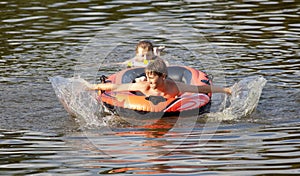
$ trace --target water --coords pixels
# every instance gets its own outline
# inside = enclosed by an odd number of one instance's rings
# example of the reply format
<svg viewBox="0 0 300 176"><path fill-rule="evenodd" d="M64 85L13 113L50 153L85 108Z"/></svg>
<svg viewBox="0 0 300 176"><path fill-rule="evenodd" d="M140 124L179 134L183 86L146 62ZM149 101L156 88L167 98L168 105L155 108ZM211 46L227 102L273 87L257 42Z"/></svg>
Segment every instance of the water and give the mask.
<svg viewBox="0 0 300 176"><path fill-rule="evenodd" d="M229 98L229 105L224 107L225 108L218 112L212 112L206 115L208 118L218 120L224 121L225 120L235 120L240 118L244 118L252 114L258 104L262 91L263 88L266 83L266 79L261 76L253 76L251 77L247 77L237 82L232 86L231 85L232 94Z"/></svg>
<svg viewBox="0 0 300 176"><path fill-rule="evenodd" d="M299 21L300 5L298 1L289 0L281 1L262 0L254 1L134 1L103 1L82 0L65 2L51 1L31 1L26 3L19 1L0 1L1 14L0 21L1 40L0 81L1 108L0 125L0 174L7 175L94 175L108 173L154 175L271 175L299 174L299 84L299 50L300 26ZM230 86L245 78L258 75L263 76L267 81L254 112L245 117L227 121L208 122L203 119L168 119L146 127L141 126L135 127L113 121L114 117L108 116L105 123L110 124L110 128L103 127L83 126L83 122L69 116L56 96L48 78L55 76L70 77L79 76L91 82L96 81L97 74L110 74L120 69L115 63L123 61L132 56L133 46L139 39L151 39L155 44L167 46L165 56L170 56L171 61L208 71L213 77L217 84ZM105 60L106 56L118 55L120 51L129 50L124 57L115 57L117 60ZM218 100L224 100L223 96L215 96L214 113L223 105L217 104ZM189 59L181 60L185 55L190 55ZM104 65L111 62L111 66Z"/></svg>

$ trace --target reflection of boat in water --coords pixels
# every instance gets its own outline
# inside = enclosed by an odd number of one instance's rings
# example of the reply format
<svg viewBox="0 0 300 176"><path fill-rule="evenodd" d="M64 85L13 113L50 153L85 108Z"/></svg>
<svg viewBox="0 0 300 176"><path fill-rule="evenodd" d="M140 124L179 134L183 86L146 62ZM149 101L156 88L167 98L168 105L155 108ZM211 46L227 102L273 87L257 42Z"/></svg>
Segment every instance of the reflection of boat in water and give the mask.
<svg viewBox="0 0 300 176"><path fill-rule="evenodd" d="M122 92L107 91L103 92L99 92L98 99L100 101L111 111L121 116L129 117L133 117L135 116L139 117L143 116L147 117L166 116L188 116L201 114L209 111L211 103L211 94L193 93L186 93L176 98L172 98L166 99L160 96L146 96L139 92L122 91ZM211 84L211 82L206 74L203 72L190 67L184 66L169 66L168 69L168 78L179 82L183 82L187 84L196 85L202 85ZM118 84L129 83L144 72L144 68L139 67L137 68L132 68L126 69L111 75L104 81Z"/></svg>

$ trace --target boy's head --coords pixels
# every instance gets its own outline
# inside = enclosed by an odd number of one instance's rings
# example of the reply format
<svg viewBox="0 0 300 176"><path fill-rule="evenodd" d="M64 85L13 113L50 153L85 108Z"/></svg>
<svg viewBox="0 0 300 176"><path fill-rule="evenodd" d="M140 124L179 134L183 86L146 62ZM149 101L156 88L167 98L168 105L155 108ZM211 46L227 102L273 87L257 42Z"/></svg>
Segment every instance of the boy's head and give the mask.
<svg viewBox="0 0 300 176"><path fill-rule="evenodd" d="M149 63L145 69L145 73L155 74L155 75L167 77L168 73L167 67L165 63L162 59L157 59L153 61L154 62Z"/></svg>
<svg viewBox="0 0 300 176"><path fill-rule="evenodd" d="M153 44L149 41L140 41L136 46L136 56L141 59L152 60L154 56L153 49Z"/></svg>
<svg viewBox="0 0 300 176"><path fill-rule="evenodd" d="M138 53L138 49L141 48L147 51L152 51L153 53L153 45L150 41L144 40L142 41L140 41L136 46L136 53Z"/></svg>

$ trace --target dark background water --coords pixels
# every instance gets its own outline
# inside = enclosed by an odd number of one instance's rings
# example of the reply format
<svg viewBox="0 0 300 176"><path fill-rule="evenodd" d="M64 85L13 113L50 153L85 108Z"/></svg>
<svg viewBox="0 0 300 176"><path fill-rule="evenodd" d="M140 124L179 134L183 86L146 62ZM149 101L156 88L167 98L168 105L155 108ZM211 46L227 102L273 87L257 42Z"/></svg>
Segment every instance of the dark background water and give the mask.
<svg viewBox="0 0 300 176"><path fill-rule="evenodd" d="M1 14L0 19L0 57L0 94L1 98L0 109L0 172L6 175L46 174L61 175L85 175L107 173L165 174L252 175L299 174L300 138L299 104L300 32L300 3L294 0L270 1L272 0L244 1L96 1L89 0L67 1L15 1L0 1ZM206 131L204 122L195 123L194 131L188 134L177 132L177 136L167 140L161 135L166 129L141 129L121 128L123 133L96 136L90 131L82 131L79 122L69 116L57 99L48 78L57 75L71 78L76 72L76 66L91 60L91 54L85 50L88 44L99 43L112 46L127 37L131 44L136 40L148 38L158 44L166 45L166 52L176 54L176 45L192 43L189 39L196 32L195 41L205 41L202 45L209 44L224 71L224 78L229 85L247 76L262 75L268 80L255 113L246 118L241 118L219 124L215 132ZM117 136L131 136L134 141L144 141L138 147L129 145L130 141L123 141ZM205 61L197 59L187 59L180 61L187 65L197 67ZM166 39L168 31L178 38L176 42ZM149 160L149 156L160 156L161 152L175 148L161 157ZM185 139L184 146L177 147L177 139ZM106 72L112 72L119 68L114 67ZM186 28L193 28L193 32L186 32ZM209 69L217 73L219 67ZM115 153L115 157L111 158L107 153ZM208 141L198 136L210 137ZM106 68L96 64L97 68ZM99 149L97 142L103 147ZM181 22L176 24L176 19Z"/></svg>

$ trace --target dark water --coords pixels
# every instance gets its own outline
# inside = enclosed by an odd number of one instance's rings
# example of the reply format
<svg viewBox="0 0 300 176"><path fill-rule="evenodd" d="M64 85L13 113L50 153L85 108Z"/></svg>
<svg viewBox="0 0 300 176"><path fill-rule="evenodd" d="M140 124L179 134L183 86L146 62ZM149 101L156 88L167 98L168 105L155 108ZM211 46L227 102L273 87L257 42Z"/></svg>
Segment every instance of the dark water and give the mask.
<svg viewBox="0 0 300 176"><path fill-rule="evenodd" d="M300 102L299 89L300 51L299 47L300 37L300 2L295 0L269 1L271 0L242 1L100 1L83 0L62 2L58 1L0 1L0 37L1 41L0 78L1 111L0 122L0 173L4 175L60 175L135 174L147 175L151 174L162 175L273 175L300 174L300 133L299 106ZM238 118L233 120L209 123L203 120L186 119L177 124L175 119L159 121L158 126L134 127L115 125L108 130L108 126L85 127L82 122L70 117L56 97L48 78L58 75L71 78L74 74L91 79L99 68L102 73L112 73L121 67L109 63L124 61L132 52L128 52L124 57L116 56L114 60L105 60L106 56L124 46L134 46L135 42L144 38L151 39L157 45L166 45L166 54L172 56L171 61L203 69L214 75L216 84L229 85L247 76L263 75L268 81L264 88L256 111L248 117ZM180 59L184 54L191 54L190 58ZM183 54L182 50L191 51Z"/></svg>

